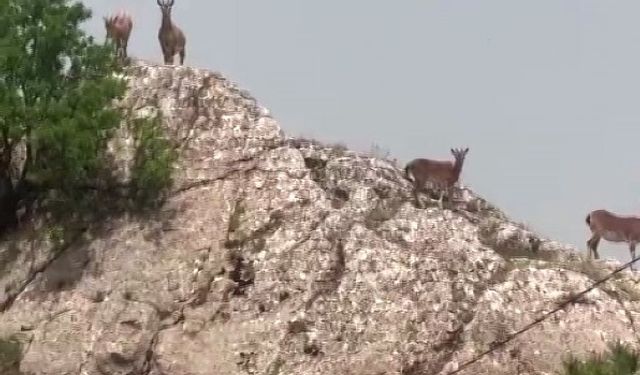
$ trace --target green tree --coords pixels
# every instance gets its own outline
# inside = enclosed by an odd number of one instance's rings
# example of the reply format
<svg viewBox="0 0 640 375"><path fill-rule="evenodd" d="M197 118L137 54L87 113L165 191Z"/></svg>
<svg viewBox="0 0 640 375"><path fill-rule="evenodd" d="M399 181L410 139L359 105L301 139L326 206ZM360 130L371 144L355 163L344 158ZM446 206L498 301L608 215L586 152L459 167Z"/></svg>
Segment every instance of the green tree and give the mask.
<svg viewBox="0 0 640 375"><path fill-rule="evenodd" d="M15 223L18 204L29 196L53 189L72 197L76 189L92 184L99 176L103 152L113 129L118 126L123 114L111 105L112 101L121 97L125 91L125 81L114 74L120 69L110 46L97 44L79 28L80 24L91 16L91 12L80 3L63 0L0 0L0 229Z"/></svg>

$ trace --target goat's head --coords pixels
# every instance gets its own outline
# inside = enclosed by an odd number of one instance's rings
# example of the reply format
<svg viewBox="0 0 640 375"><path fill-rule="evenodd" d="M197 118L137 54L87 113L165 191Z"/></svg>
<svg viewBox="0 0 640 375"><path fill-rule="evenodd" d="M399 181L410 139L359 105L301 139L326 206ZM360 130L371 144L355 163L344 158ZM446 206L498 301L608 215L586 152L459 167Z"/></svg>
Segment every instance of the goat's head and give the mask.
<svg viewBox="0 0 640 375"><path fill-rule="evenodd" d="M456 161L456 162L461 163L464 161L465 157L469 150L469 148L465 148L464 150L462 149L451 149L451 153L453 154Z"/></svg>
<svg viewBox="0 0 640 375"><path fill-rule="evenodd" d="M174 3L175 0L157 0L157 3L159 7L160 7L163 14L163 15L170 16L172 7L173 7Z"/></svg>

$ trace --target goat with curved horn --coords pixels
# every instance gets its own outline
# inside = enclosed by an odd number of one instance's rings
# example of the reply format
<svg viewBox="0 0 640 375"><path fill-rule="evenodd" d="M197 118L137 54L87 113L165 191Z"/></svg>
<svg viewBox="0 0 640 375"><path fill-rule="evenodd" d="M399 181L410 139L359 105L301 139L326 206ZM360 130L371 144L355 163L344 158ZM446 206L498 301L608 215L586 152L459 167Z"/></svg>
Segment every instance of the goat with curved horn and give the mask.
<svg viewBox="0 0 640 375"><path fill-rule="evenodd" d="M624 242L628 243L631 260L636 259L635 250L636 244L640 242L640 217L634 216L621 216L600 208L589 213L586 218L586 222L592 234L591 238L587 241L588 253L588 258L595 257L595 259L599 259L597 248L601 238L614 243ZM634 270L633 263L630 268Z"/></svg>
<svg viewBox="0 0 640 375"><path fill-rule="evenodd" d="M415 159L408 163L405 168L405 177L414 183L413 192L416 201L416 205L421 208L423 207L419 199L418 193L423 189L426 182L430 182L436 185L441 189L438 204L441 210L443 206L442 202L445 190L449 201L452 201L451 192L452 194L452 188L458 180L461 172L465 157L469 149L451 149L451 153L454 155L455 161L445 161L425 159L421 158Z"/></svg>
<svg viewBox="0 0 640 375"><path fill-rule="evenodd" d="M171 11L174 4L174 0L157 0L157 3L161 10L162 14L162 22L159 31L158 36L164 59L165 64L173 64L175 55L179 53L181 66L184 62L186 51L186 39L182 30L173 23L171 19Z"/></svg>
<svg viewBox="0 0 640 375"><path fill-rule="evenodd" d="M116 47L116 56L124 61L127 57L127 50L128 42L133 26L132 17L126 12L121 10L117 14L107 17L103 17L105 23L106 33L106 38L114 40Z"/></svg>

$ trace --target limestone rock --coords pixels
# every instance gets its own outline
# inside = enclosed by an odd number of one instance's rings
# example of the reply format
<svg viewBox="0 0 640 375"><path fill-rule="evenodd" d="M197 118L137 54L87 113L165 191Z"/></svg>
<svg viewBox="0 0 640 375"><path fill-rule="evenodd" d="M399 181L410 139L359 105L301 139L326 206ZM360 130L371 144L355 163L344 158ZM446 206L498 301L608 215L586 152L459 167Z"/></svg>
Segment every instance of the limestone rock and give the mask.
<svg viewBox="0 0 640 375"><path fill-rule="evenodd" d="M616 264L583 261L575 249L544 238L520 225L465 186L454 206L441 210L432 205L422 210L414 206L409 183L396 163L307 140L286 138L275 120L248 94L217 73L185 67L170 67L138 62L128 69L129 92L120 104L139 117L162 111L165 129L181 151L170 199L151 217L122 216L102 222L100 232L81 227L66 247L57 247L52 229L37 221L0 243L0 336L19 334L24 343L21 370L32 374L170 374L174 375L237 374L446 374L613 269ZM559 368L564 353L582 354L602 349L608 339L633 340L640 311L639 277L625 271L621 275L460 373L465 374L551 373ZM130 177L133 143L129 128L123 127L110 145L122 182Z"/></svg>

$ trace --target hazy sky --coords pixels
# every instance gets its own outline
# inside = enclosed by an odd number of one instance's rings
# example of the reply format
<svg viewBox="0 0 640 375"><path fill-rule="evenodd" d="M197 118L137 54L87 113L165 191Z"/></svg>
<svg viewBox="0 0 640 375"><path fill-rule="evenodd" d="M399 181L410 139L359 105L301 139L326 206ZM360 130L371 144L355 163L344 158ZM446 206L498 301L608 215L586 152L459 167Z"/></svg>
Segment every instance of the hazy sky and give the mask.
<svg viewBox="0 0 640 375"><path fill-rule="evenodd" d="M640 31L640 1L552 0L374 1L227 0L176 0L173 19L187 33L187 65L218 70L250 92L271 110L287 134L311 136L327 142L340 141L357 150L367 150L375 142L403 162L415 157L450 158L450 147L470 146L462 177L464 183L543 235L584 248L589 235L584 219L590 209L605 208L624 214L640 213ZM101 16L123 7L134 15L134 27L129 46L129 55L162 62L157 35L161 15L155 0L89 0L84 2L94 10L94 18L86 27L102 41L105 35ZM629 261L627 245L602 242L601 255Z"/></svg>

